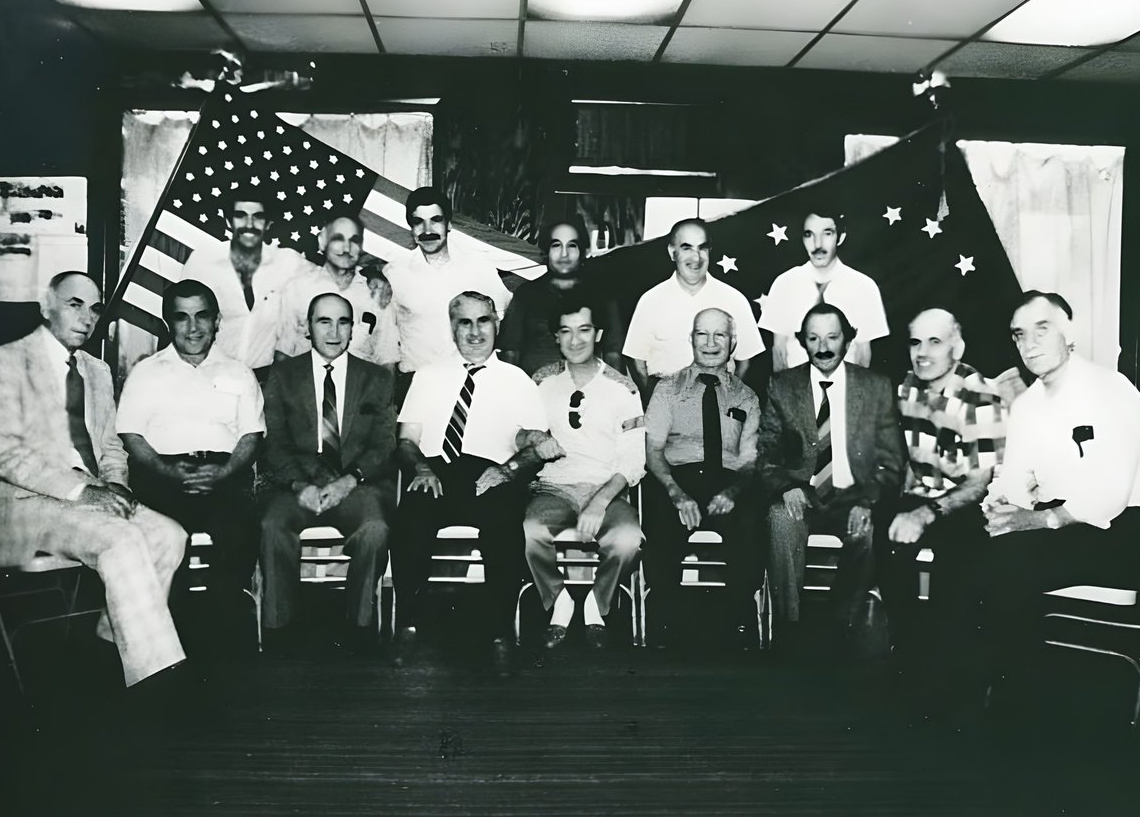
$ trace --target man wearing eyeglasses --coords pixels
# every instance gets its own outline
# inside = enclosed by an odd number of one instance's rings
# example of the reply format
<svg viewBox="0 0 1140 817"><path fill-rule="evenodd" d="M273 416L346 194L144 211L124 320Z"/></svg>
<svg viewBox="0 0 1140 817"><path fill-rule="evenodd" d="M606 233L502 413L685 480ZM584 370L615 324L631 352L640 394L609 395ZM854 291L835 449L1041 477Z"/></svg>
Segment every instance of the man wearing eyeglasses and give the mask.
<svg viewBox="0 0 1140 817"><path fill-rule="evenodd" d="M525 519L526 557L545 609L552 612L543 647L551 651L564 641L576 605L557 566L554 537L574 527L585 541L596 541L600 559L592 588L585 597L583 613L587 642L595 650L606 646L605 623L618 582L634 568L643 538L636 512L628 500L627 492L645 473L644 421L639 393L633 381L601 360L596 353L605 328L599 309L584 292L569 293L551 307L548 324L563 360L543 367L533 375L543 401L552 435L567 454L544 465L533 485Z"/></svg>
<svg viewBox="0 0 1140 817"><path fill-rule="evenodd" d="M756 466L760 407L757 395L726 368L736 348L736 324L726 311L712 307L696 314L690 335L693 363L661 381L655 388L645 415L647 468L655 479L647 480L644 491L645 561L648 582L653 591L654 618L663 625L657 635L668 643L680 622L679 591L683 558L690 553L689 536L697 529L716 530L724 540L723 551L728 563L727 580L736 633L743 646L754 633L757 618L751 601L759 583L759 551L754 532L754 515L741 500Z"/></svg>

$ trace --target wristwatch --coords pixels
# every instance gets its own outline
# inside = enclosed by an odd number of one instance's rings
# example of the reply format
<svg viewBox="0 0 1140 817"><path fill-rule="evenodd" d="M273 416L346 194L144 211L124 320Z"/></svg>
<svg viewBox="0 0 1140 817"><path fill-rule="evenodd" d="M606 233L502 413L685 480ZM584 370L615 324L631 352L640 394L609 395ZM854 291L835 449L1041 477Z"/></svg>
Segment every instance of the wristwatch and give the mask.
<svg viewBox="0 0 1140 817"><path fill-rule="evenodd" d="M1046 525L1048 529L1055 530L1061 527L1060 519L1054 508L1050 508L1045 511Z"/></svg>
<svg viewBox="0 0 1140 817"><path fill-rule="evenodd" d="M518 462L512 459L513 460L509 460L505 463L505 467L513 474L519 470L519 466Z"/></svg>
<svg viewBox="0 0 1140 817"><path fill-rule="evenodd" d="M354 468L349 472L356 480L358 485L362 484L366 481L363 472L358 468Z"/></svg>
<svg viewBox="0 0 1140 817"><path fill-rule="evenodd" d="M934 515L935 520L939 519L945 516L946 511L937 499L931 499L925 505L931 510Z"/></svg>

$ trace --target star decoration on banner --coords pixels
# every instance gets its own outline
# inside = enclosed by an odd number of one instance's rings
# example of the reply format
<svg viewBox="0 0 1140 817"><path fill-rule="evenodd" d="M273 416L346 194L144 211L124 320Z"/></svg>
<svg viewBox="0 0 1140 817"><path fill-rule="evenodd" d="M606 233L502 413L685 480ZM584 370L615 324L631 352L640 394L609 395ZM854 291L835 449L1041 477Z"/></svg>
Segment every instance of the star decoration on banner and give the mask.
<svg viewBox="0 0 1140 817"><path fill-rule="evenodd" d="M786 233L787 231L787 227L778 225L774 223L772 225L772 230L768 233L766 235L771 238L777 247L783 241L788 240Z"/></svg>
<svg viewBox="0 0 1140 817"><path fill-rule="evenodd" d="M926 225L921 230L922 232L926 232L931 239L942 232L941 226L937 220L926 219Z"/></svg>
<svg viewBox="0 0 1140 817"><path fill-rule="evenodd" d="M739 271L739 270L736 264L736 258L730 257L726 255L722 255L722 259L716 263L722 268L722 273L726 274L732 271Z"/></svg>
<svg viewBox="0 0 1140 817"><path fill-rule="evenodd" d="M888 207L882 217L888 221L888 224L893 226L893 224L901 220L901 207Z"/></svg>
<svg viewBox="0 0 1140 817"><path fill-rule="evenodd" d="M958 268L964 277L969 272L975 271L974 261L974 257L966 257L959 254L959 262L953 266Z"/></svg>

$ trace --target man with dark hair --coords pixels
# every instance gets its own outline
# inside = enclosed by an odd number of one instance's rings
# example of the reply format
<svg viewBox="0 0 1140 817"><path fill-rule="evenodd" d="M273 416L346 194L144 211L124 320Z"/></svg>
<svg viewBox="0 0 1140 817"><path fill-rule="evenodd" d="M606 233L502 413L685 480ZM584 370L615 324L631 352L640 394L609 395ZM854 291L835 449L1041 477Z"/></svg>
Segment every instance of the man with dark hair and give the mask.
<svg viewBox="0 0 1140 817"><path fill-rule="evenodd" d="M819 206L806 214L802 222L802 240L808 255L808 261L781 274L773 281L759 321L759 327L773 332L773 370L778 371L806 363L808 358L801 344L795 342L794 333L800 328L803 315L816 303L829 303L840 307L859 331L859 339L849 345L846 361L865 367L870 363L870 342L890 334L878 287L872 279L844 264L838 257L838 248L846 237L842 213Z"/></svg>
<svg viewBox="0 0 1140 817"><path fill-rule="evenodd" d="M115 432L115 407L109 366L80 350L92 333L104 305L98 285L85 273L69 271L53 276L40 306L46 324L20 340L0 346L0 531L0 566L26 564L39 550L78 560L98 572L105 588L106 610L95 629L98 637L116 644L128 687L183 662L185 655L167 605L172 577L182 558L187 533L174 521L138 504L127 487L127 457Z"/></svg>
<svg viewBox="0 0 1140 817"><path fill-rule="evenodd" d="M458 359L449 324L448 305L460 292L473 290L485 293L493 299L497 316L501 319L511 299L511 293L502 282L497 270L477 259L452 252L449 246L452 212L451 204L442 193L426 186L411 192L406 203L407 221L417 248L404 257L389 264L385 272L391 287L400 339L400 372L409 374L426 365Z"/></svg>
<svg viewBox="0 0 1140 817"><path fill-rule="evenodd" d="M345 536L344 553L351 557L345 591L348 643L366 652L374 646L376 636L374 595L377 581L386 568L390 516L395 503L391 456L396 443L392 372L349 353L354 321L351 302L337 293L316 295L308 308L308 332L312 342L311 352L274 363L265 390L265 411L268 431L266 451L261 463L270 487L262 496L261 561L265 577L263 619L268 648L289 652L294 648L293 627L299 592L301 546L299 535L306 527L326 524L334 526Z"/></svg>
<svg viewBox="0 0 1140 817"><path fill-rule="evenodd" d="M387 367L393 372L399 356L399 342L394 309L390 307L390 295L383 304L375 287L358 267L362 251L364 231L359 215L339 212L332 217L318 236L319 249L324 257L324 266L313 275L297 276L284 287L281 297L281 312L276 350L277 359L303 354L312 348L307 329L307 309L318 294L331 293L340 294L352 303L355 320L350 351L363 359Z"/></svg>
<svg viewBox="0 0 1140 817"><path fill-rule="evenodd" d="M163 294L163 313L171 334L171 345L134 365L123 388L115 427L128 453L132 486L140 502L179 522L187 530L209 533L213 544L207 593L211 635L222 647L240 644L242 616L246 617L247 604L242 589L248 585L256 558L257 520L252 497L252 466L265 430L262 393L250 368L228 357L214 342L219 322L217 299L205 284L191 278L170 285ZM188 553L180 572L177 602L187 605L191 580Z"/></svg>
<svg viewBox="0 0 1140 817"><path fill-rule="evenodd" d="M227 215L232 235L230 241L194 250L182 269L181 278L201 280L215 293L220 306L220 320L217 337L218 346L229 356L254 370L272 364L280 314L280 296L285 284L295 276L313 274L317 269L297 252L265 243L273 224L270 200L255 188L238 188L230 195Z"/></svg>
<svg viewBox="0 0 1140 817"><path fill-rule="evenodd" d="M566 453L550 436L538 388L521 370L498 359L494 349L498 322L493 299L479 292L465 291L455 296L448 306L454 342L460 358L417 369L399 416L399 449L407 486L401 500L393 553L398 604L397 663L406 661L415 644L418 598L427 585L432 542L440 528L455 524L477 525L488 596L485 623L498 671L510 671L515 603L523 566L523 487L538 465Z"/></svg>
<svg viewBox="0 0 1140 817"><path fill-rule="evenodd" d="M788 639L790 626L799 621L799 603L804 579L806 544L810 533L833 534L844 542L831 592L838 638L844 639L866 592L872 587L874 571L872 517L881 502L895 503L905 461L891 385L887 377L844 361L856 332L840 309L823 302L808 309L797 337L811 361L772 376L766 404L761 416L759 449L760 477L770 504L768 511L770 542L769 576L778 626L776 639Z"/></svg>
<svg viewBox="0 0 1140 817"><path fill-rule="evenodd" d="M733 352L736 376L743 379L751 359L763 351L764 346L748 301L739 290L708 275L710 246L705 221L695 218L678 221L671 231L668 252L674 264L674 272L669 278L645 292L638 301L631 319L622 354L631 359L631 374L647 400L656 380L684 369L694 361L690 332L694 317L701 311L712 308L720 309L731 316L737 330Z"/></svg>
<svg viewBox="0 0 1140 817"><path fill-rule="evenodd" d="M530 375L546 365L561 363L556 336L548 327L549 313L553 305L562 297L580 290L596 304L595 323L601 326L603 320L607 329L600 337L599 349L602 359L614 370L623 371L621 351L624 337L620 315L615 300L606 296L599 286L584 279L588 234L581 217L575 215L567 219L551 223L544 227L540 236L540 246L546 259L547 273L540 279L522 284L515 292L502 323L499 346L503 361L518 365Z"/></svg>

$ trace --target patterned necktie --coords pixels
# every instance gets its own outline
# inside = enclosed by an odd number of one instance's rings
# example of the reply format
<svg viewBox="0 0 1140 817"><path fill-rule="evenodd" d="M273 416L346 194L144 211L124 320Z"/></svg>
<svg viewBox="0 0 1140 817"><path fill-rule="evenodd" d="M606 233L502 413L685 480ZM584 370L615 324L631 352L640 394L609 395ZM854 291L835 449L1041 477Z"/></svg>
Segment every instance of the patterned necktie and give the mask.
<svg viewBox="0 0 1140 817"><path fill-rule="evenodd" d="M68 367L65 383L65 402L68 419L70 436L73 446L80 456L87 470L94 476L98 476L99 470L92 443L85 421L85 408L84 381L77 368L77 360L75 354L71 352L68 362Z"/></svg>
<svg viewBox="0 0 1140 817"><path fill-rule="evenodd" d="M816 490L821 500L829 493L832 487L832 452L830 426L830 403L827 390L834 384L830 381L821 381L822 397L817 419L818 448L815 468L810 483Z"/></svg>
<svg viewBox="0 0 1140 817"><path fill-rule="evenodd" d="M704 462L705 468L711 470L719 470L722 466L722 440L720 410L716 387L718 383L718 377L710 373L702 373L697 377L705 386L702 403L702 411Z"/></svg>
<svg viewBox="0 0 1140 817"><path fill-rule="evenodd" d="M335 470L340 471L340 443L336 388L332 376L333 365L327 362L324 367L326 371L323 386L323 394L321 426L322 455L332 466Z"/></svg>
<svg viewBox="0 0 1140 817"><path fill-rule="evenodd" d="M475 386L474 375L486 367L482 365L474 366L465 363L467 370L466 378L460 391L445 433L442 449L442 456L445 462L450 463L459 458L462 453L462 445L468 413L472 402Z"/></svg>
<svg viewBox="0 0 1140 817"><path fill-rule="evenodd" d="M815 285L818 291L818 297L817 304L821 304L825 302L825 292L831 281L826 282L816 282Z"/></svg>

